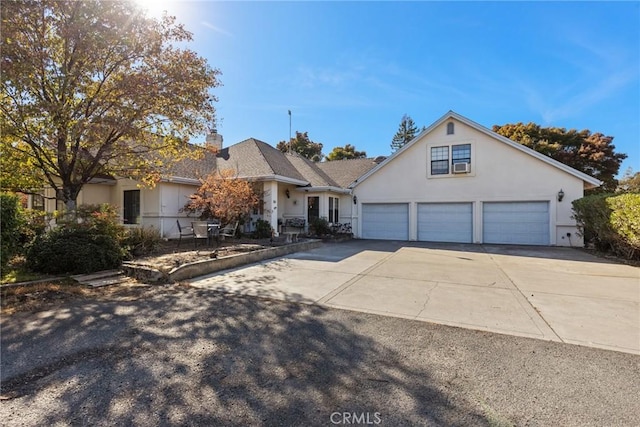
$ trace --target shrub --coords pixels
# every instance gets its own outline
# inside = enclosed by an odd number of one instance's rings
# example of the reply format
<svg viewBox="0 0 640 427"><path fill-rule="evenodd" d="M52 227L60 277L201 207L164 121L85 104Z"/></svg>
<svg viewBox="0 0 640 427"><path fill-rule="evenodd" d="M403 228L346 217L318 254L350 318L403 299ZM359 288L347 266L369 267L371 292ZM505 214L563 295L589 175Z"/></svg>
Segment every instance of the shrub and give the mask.
<svg viewBox="0 0 640 427"><path fill-rule="evenodd" d="M24 221L19 199L17 195L13 194L2 193L0 196L0 268L4 269L13 256L19 252L20 230Z"/></svg>
<svg viewBox="0 0 640 427"><path fill-rule="evenodd" d="M118 241L111 236L97 233L85 227L65 226L53 230L35 239L27 253L27 260L31 268L36 271L52 274L73 273L89 273L101 270L119 267L125 254Z"/></svg>
<svg viewBox="0 0 640 427"><path fill-rule="evenodd" d="M269 222L265 220L258 219L255 225L256 227L253 233L255 239L269 238L272 237L273 230Z"/></svg>
<svg viewBox="0 0 640 427"><path fill-rule="evenodd" d="M24 220L20 232L20 243L23 248L29 246L37 236L39 236L45 233L47 226L47 222L50 218L46 212L38 210L28 209L23 210Z"/></svg>
<svg viewBox="0 0 640 427"><path fill-rule="evenodd" d="M84 205L78 208L75 219L69 219L59 222L59 227L34 239L27 252L27 262L34 271L52 274L71 273L88 273L105 269L117 268L126 254L123 244L127 236L126 230L119 222L115 208L106 205Z"/></svg>
<svg viewBox="0 0 640 427"><path fill-rule="evenodd" d="M141 227L139 228L134 228L127 230L126 238L124 239L123 246L129 257L134 256L148 255L156 252L162 240L159 230L153 227Z"/></svg>
<svg viewBox="0 0 640 427"><path fill-rule="evenodd" d="M331 234L332 232L331 228L326 218L317 218L310 221L309 228L313 235L319 236L323 236Z"/></svg>
<svg viewBox="0 0 640 427"><path fill-rule="evenodd" d="M584 197L573 202L574 216L586 241L593 243L597 249L612 252L620 256L630 259L640 259L640 193L627 193L622 195L601 194Z"/></svg>

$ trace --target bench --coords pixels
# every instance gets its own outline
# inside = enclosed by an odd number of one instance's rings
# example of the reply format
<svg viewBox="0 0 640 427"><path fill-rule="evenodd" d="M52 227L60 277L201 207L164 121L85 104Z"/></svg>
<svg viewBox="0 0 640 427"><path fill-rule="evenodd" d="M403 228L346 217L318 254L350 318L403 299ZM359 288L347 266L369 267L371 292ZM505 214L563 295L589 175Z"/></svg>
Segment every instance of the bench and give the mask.
<svg viewBox="0 0 640 427"><path fill-rule="evenodd" d="M286 243L296 242L299 234L305 231L306 222L304 218L287 218L282 227L282 232L286 237Z"/></svg>

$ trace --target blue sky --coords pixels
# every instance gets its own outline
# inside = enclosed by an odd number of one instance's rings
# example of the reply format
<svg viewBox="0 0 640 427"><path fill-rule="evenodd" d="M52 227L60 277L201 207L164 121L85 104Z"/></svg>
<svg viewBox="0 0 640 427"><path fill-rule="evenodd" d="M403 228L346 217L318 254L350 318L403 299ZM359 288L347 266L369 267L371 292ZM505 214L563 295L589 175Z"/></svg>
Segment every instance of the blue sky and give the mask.
<svg viewBox="0 0 640 427"><path fill-rule="evenodd" d="M591 130L613 136L617 151L629 154L620 171L630 166L640 171L640 2L232 2L155 0L153 9L165 8L195 35L191 47L222 72L223 86L214 90L218 103L219 129L227 146L253 136L273 145L289 138L289 109L292 113L292 131L307 131L313 141L324 143L324 155L334 147L351 144L373 156L390 154L390 143L405 112L420 126L430 124L451 109L489 128L495 124L536 122L542 125Z"/></svg>

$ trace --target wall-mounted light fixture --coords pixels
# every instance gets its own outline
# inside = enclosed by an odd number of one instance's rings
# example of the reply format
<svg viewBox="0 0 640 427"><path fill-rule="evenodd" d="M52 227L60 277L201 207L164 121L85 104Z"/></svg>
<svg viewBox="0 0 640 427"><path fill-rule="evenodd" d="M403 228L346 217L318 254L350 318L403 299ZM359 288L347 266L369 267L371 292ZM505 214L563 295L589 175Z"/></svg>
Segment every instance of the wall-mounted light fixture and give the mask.
<svg viewBox="0 0 640 427"><path fill-rule="evenodd" d="M353 197L353 201L354 205L357 204L357 197L355 194Z"/></svg>
<svg viewBox="0 0 640 427"><path fill-rule="evenodd" d="M557 196L557 200L560 202L562 202L563 199L565 194L564 195L564 191L562 189L558 192Z"/></svg>
<svg viewBox="0 0 640 427"><path fill-rule="evenodd" d="M285 192L285 194L287 198L290 198L290 193L289 189L286 189Z"/></svg>

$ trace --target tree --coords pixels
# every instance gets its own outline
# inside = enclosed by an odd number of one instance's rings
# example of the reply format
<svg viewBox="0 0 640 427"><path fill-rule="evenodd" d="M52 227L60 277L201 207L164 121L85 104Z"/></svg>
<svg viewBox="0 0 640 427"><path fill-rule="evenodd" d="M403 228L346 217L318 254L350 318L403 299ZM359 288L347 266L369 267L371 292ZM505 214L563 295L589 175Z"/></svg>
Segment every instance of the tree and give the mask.
<svg viewBox="0 0 640 427"><path fill-rule="evenodd" d="M335 147L326 157L326 161L349 159L366 158L367 155L365 151L356 151L355 147L350 144L347 144L343 147Z"/></svg>
<svg viewBox="0 0 640 427"><path fill-rule="evenodd" d="M240 220L249 214L260 202L260 198L250 182L238 178L234 170L227 169L216 172L201 179L201 184L196 193L190 196L190 201L184 206L183 210L188 212L197 214L202 218L215 218L220 220L223 225L230 224Z"/></svg>
<svg viewBox="0 0 640 427"><path fill-rule="evenodd" d="M3 2L1 10L2 22L2 69L0 111L2 167L37 172L23 180L9 179L3 174L2 185L19 190L27 190L38 182L54 188L69 210L74 210L78 194L84 185L96 176L107 175L130 178L153 184L159 177L164 159L179 160L199 150L186 150L188 137L203 133L214 116L213 102L218 100L208 92L220 84L216 77L221 73L192 51L171 45L191 41L191 34L166 15L159 19L148 18L129 1L65 1L33 0Z"/></svg>
<svg viewBox="0 0 640 427"><path fill-rule="evenodd" d="M285 153L289 152L290 150L299 154L304 157L316 162L322 160L323 156L322 152L323 144L311 141L308 136L308 132L303 133L296 131L296 134L295 138L291 138L290 142L280 141L275 148Z"/></svg>
<svg viewBox="0 0 640 427"><path fill-rule="evenodd" d="M617 190L619 192L640 193L640 171L634 173L632 167L629 167L625 172L622 178L619 182Z"/></svg>
<svg viewBox="0 0 640 427"><path fill-rule="evenodd" d="M394 136L391 143L391 148L394 153L396 151L405 145L414 138L419 132L418 128L412 118L406 114L404 114L401 120L398 130ZM421 130L425 130L424 126Z"/></svg>
<svg viewBox="0 0 640 427"><path fill-rule="evenodd" d="M615 153L615 146L612 142L614 138L600 133L593 133L588 130L577 131L573 129L569 130L554 127L544 128L534 123L515 123L517 124L493 125L493 131L548 156L573 168L601 180L603 184L597 191L615 191L617 184L616 176L622 162L628 155L622 153Z"/></svg>

